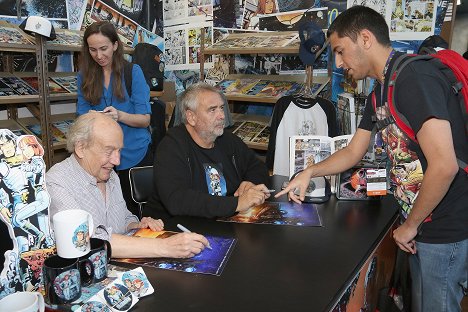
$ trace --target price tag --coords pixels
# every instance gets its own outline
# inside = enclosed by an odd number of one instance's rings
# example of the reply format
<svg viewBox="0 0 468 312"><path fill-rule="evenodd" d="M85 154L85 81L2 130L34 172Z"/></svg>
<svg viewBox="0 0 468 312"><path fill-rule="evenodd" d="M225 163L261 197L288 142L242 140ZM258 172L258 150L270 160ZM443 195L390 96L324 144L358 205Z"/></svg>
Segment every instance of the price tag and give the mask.
<svg viewBox="0 0 468 312"><path fill-rule="evenodd" d="M375 196L386 195L387 191L387 180L386 176L387 174L386 169L367 169L366 173L367 187L367 196Z"/></svg>

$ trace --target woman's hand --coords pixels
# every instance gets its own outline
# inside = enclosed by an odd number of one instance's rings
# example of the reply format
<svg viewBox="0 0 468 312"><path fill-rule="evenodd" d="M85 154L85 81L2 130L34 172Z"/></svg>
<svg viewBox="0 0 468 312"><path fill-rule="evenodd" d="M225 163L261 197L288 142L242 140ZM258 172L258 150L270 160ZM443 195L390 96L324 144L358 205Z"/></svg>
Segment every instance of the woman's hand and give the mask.
<svg viewBox="0 0 468 312"><path fill-rule="evenodd" d="M120 119L120 111L116 109L116 108L112 106L107 106L102 112L113 119L114 120L118 122Z"/></svg>

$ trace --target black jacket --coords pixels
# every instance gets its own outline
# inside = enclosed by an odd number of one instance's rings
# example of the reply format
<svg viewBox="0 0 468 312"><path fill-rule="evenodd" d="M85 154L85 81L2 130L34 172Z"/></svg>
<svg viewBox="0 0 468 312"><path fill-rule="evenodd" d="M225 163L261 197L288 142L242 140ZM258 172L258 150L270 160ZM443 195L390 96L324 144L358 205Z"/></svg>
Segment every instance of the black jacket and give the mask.
<svg viewBox="0 0 468 312"><path fill-rule="evenodd" d="M230 216L234 214L238 203L238 197L232 196L242 181L249 181L255 184L267 183L268 173L265 164L259 160L253 151L249 149L241 139L227 131L215 140L215 147L221 155L221 162L226 180L227 196L214 196L209 194L203 167L198 156L203 149L194 142L184 124L170 129L160 144L156 152L154 168L154 181L155 193L149 201L145 210L148 215L160 217L164 216L164 212L174 215L184 215L208 217L219 217Z"/></svg>

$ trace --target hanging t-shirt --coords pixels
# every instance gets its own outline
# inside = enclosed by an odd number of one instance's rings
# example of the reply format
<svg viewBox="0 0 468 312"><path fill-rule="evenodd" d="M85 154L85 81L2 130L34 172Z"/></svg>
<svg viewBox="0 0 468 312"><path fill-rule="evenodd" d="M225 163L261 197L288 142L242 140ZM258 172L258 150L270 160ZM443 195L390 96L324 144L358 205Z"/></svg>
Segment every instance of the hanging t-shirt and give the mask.
<svg viewBox="0 0 468 312"><path fill-rule="evenodd" d="M299 98L295 98L292 96L286 96L279 99L276 103L271 121L270 136L267 154L267 165L269 169L273 169L273 174L289 176L289 137L296 135L311 135L336 136L336 111L334 105L328 100L319 97L306 100Z"/></svg>

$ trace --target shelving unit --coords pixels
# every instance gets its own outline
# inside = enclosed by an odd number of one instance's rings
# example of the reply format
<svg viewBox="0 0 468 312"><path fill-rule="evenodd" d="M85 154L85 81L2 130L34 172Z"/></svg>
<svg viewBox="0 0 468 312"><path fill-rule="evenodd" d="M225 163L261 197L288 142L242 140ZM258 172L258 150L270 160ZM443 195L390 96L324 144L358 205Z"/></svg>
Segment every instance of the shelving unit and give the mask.
<svg viewBox="0 0 468 312"><path fill-rule="evenodd" d="M204 47L204 30L202 29L201 39L200 74L200 79L204 80L204 64L205 56L210 55L227 55L229 61L230 73L234 72L234 55L247 54L265 55L270 54L299 54L300 41L297 31L285 32L240 33L230 34L227 37L208 47ZM294 82L311 84L312 82L321 84L321 88L314 93L318 94L331 79L327 76L317 76L312 78L312 71L308 70L305 75L262 75L230 74L225 79L233 80L240 79L253 79ZM239 94L232 94L226 93L225 95L231 104L237 102L250 102L275 104L281 96L262 96ZM268 117L247 115L247 117L240 115L236 115L233 120L246 120L268 122ZM261 144L249 142L244 142L251 148L259 150L266 150L268 144Z"/></svg>
<svg viewBox="0 0 468 312"><path fill-rule="evenodd" d="M9 25L2 21L0 27L8 27L15 28L24 37L35 44L0 43L0 52L2 59L3 66L1 75L23 77L37 77L39 95L24 95L0 96L0 105L7 106L8 121L0 121L1 127L18 126L24 129L26 124L38 123L41 128L41 142L45 150L44 161L47 167L51 167L55 163L54 156L54 151L65 148L65 143L53 143L52 126L52 122L66 118L74 117L74 114L62 115L51 115L50 108L50 104L60 104L74 102L77 98L77 92L63 93L49 93L49 77L55 77L75 75L77 73L61 73L55 72L49 74L47 63L47 51L64 51L77 52L81 51L81 39L84 33L76 31L56 29L57 39L53 41L48 41L43 37L39 35L32 37L23 32L16 25ZM18 72L14 72L13 59L13 55L19 53L35 53L36 64L36 72L32 73ZM18 119L18 113L17 109L18 105L24 105L31 113L34 117L23 119ZM132 53L133 49L125 46L124 53L128 54ZM64 44L65 40L59 41L60 37L70 40L74 44Z"/></svg>

